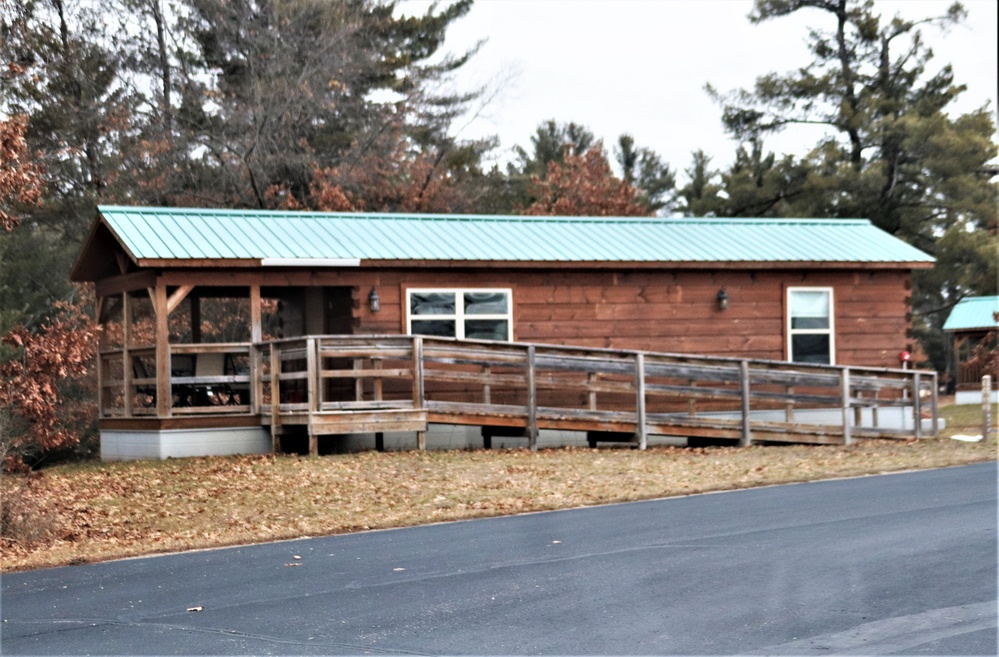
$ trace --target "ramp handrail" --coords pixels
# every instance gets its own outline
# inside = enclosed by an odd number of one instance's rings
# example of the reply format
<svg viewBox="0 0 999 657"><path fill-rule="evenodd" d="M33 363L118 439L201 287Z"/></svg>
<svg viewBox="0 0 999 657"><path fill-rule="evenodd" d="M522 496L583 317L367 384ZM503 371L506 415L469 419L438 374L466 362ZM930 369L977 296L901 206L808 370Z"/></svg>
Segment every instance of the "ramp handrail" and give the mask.
<svg viewBox="0 0 999 657"><path fill-rule="evenodd" d="M761 436L764 441L797 435L835 436L841 443L869 437L920 438L924 408L930 413L932 434L937 432L937 374L930 371L796 363L780 361L540 344L497 342L421 336L386 336L322 335L267 341L254 345L251 361L260 367L253 375L255 395L261 412L278 422L282 413L315 413L397 408L424 409L440 417L482 418L483 422L523 426L530 445L536 447L539 428L611 427L598 430L633 432L635 443L644 448L648 434L684 427L706 434L736 439L744 446ZM891 411L901 426L888 426L883 417Z"/></svg>

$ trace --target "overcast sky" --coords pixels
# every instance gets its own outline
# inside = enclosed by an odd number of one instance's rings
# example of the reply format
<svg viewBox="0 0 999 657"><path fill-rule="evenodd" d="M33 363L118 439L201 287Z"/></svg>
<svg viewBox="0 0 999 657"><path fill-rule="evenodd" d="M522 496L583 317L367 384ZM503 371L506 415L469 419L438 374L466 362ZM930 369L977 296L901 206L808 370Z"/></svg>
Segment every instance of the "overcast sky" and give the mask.
<svg viewBox="0 0 999 657"><path fill-rule="evenodd" d="M499 91L478 117L461 127L460 137L471 138L494 134L501 138L500 158L509 158L509 149L518 144L528 147L537 125L548 118L585 125L611 149L622 131L633 135L638 145L653 148L679 173L690 165L690 153L700 147L714 157L713 164L721 167L732 160L735 144L722 133L719 108L704 92L706 82L723 91L751 87L757 75L792 70L811 61L805 43L808 26L834 29L828 15L816 9L753 26L747 19L753 0L477 0L468 15L451 26L445 48L459 52L483 38L488 41L458 78L460 88L499 84ZM934 72L947 63L953 64L957 81L969 87L956 108L963 113L989 102L994 113L997 106L997 0L963 0L970 16L963 24L943 34L935 27L923 27L924 39L935 51L929 70ZM876 0L876 7L886 19L900 12L908 19L942 15L952 0ZM767 141L768 150L802 154L817 141L820 133L807 129ZM418 10L426 3L412 2Z"/></svg>

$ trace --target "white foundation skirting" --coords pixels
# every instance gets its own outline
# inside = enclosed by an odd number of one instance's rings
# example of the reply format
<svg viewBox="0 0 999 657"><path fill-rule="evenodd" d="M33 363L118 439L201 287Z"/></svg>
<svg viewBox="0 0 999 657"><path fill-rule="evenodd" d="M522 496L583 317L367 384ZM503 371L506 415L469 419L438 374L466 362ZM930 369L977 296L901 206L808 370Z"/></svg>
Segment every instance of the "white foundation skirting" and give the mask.
<svg viewBox="0 0 999 657"><path fill-rule="evenodd" d="M101 430L101 460L108 461L178 458L196 456L207 456L241 454L263 454L272 452L271 436L267 427L248 427L154 430Z"/></svg>
<svg viewBox="0 0 999 657"><path fill-rule="evenodd" d="M970 390L968 391L957 391L955 395L955 403L961 405L982 404L982 394L981 390ZM999 403L999 390L992 390L991 395L990 403Z"/></svg>

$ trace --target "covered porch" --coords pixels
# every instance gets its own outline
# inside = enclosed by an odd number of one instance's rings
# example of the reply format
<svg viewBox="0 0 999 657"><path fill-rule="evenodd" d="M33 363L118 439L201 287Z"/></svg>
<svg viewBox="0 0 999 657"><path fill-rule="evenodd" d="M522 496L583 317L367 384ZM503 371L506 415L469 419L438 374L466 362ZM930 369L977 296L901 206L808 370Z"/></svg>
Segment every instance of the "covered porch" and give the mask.
<svg viewBox="0 0 999 657"><path fill-rule="evenodd" d="M999 401L999 296L965 297L953 308L942 329L951 337L950 372L957 404L980 404L982 397L983 376L990 375L992 388L991 402Z"/></svg>
<svg viewBox="0 0 999 657"><path fill-rule="evenodd" d="M269 373L268 352L261 347L269 341L286 336L352 332L356 285L303 285L291 271L258 272L249 285L227 279L223 285L193 283L218 278L218 272L172 272L173 277L153 272L124 273L97 282L97 313L102 328L97 366L102 450L113 458L133 456L120 448L124 441L135 445L159 443L161 437L174 437L193 446L164 451L159 446L139 449L138 454L145 457L188 455L205 451L204 441L197 436L202 431L224 451L251 452L270 451L274 442L267 427L271 390L261 382ZM291 409L305 393L286 381L282 399Z"/></svg>

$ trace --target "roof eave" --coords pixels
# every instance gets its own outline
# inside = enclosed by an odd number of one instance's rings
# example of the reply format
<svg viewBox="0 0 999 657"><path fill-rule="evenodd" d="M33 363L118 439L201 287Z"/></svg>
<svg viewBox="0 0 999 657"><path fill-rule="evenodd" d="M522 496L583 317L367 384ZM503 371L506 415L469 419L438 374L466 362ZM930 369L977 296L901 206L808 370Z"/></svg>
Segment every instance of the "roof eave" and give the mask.
<svg viewBox="0 0 999 657"><path fill-rule="evenodd" d="M595 261L523 260L389 259L301 259L217 258L139 258L135 263L141 268L175 268L179 269L216 268L286 268L290 269L341 268L408 268L415 267L458 268L505 267L515 269L612 269L617 268L640 269L891 269L923 269L932 267L934 262L862 262L840 261Z"/></svg>
<svg viewBox="0 0 999 657"><path fill-rule="evenodd" d="M934 267L934 262L917 261L895 262L823 261L628 261L624 260L606 261L560 261L556 260L534 261L492 260L383 260L363 259L360 266L364 268L438 267L443 268L472 268L504 266L510 268L524 269L528 268L563 269L585 268L592 269L612 269L617 268L640 269L847 269L926 269Z"/></svg>
<svg viewBox="0 0 999 657"><path fill-rule="evenodd" d="M356 258L141 258L136 261L141 268L269 268L307 268L311 269L320 268L354 268L360 266L361 260Z"/></svg>
<svg viewBox="0 0 999 657"><path fill-rule="evenodd" d="M999 325L993 325L989 326L965 326L949 328L945 327L941 330L946 333L967 332L987 332L999 329Z"/></svg>

